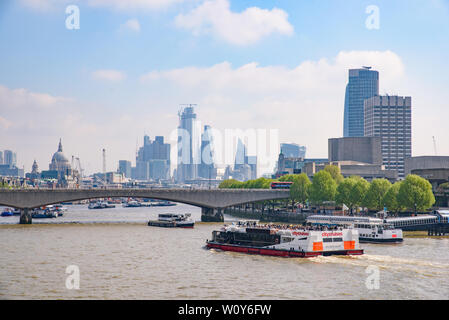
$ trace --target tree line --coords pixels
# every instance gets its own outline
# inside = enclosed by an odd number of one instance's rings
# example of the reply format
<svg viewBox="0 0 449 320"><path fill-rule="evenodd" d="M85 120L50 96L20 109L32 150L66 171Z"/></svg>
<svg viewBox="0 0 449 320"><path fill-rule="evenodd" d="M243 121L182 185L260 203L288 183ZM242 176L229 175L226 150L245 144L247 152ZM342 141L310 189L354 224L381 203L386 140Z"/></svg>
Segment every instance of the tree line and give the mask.
<svg viewBox="0 0 449 320"><path fill-rule="evenodd" d="M269 189L273 181L286 181L293 182L290 188L290 200L303 204L323 205L327 202L334 202L339 205L346 205L351 212L361 207L379 211L385 208L390 212L396 213L407 210L414 211L424 211L432 207L435 202L435 198L429 181L417 175L409 175L403 180L392 183L386 179L374 179L370 182L358 176L344 178L341 173L339 167L332 165L327 165L324 169L315 174L311 181L305 173L284 175L278 179L261 178L242 182L233 179L225 180L220 184L218 188L240 188Z"/></svg>

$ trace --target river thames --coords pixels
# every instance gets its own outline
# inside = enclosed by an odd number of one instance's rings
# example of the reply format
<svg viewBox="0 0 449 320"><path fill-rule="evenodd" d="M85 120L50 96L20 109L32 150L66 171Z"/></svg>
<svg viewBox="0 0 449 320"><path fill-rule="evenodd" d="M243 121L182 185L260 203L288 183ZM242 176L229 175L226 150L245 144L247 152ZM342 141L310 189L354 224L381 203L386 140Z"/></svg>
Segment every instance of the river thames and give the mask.
<svg viewBox="0 0 449 320"><path fill-rule="evenodd" d="M0 299L447 299L449 292L449 238L405 238L404 243L396 245L362 244L366 255L352 257L336 256L304 259L298 258L284 258L250 255L204 249L205 241L211 237L211 232L223 225L219 223L197 223L194 229L169 229L146 226L148 219L156 219L158 214L167 212L184 213L190 212L195 220L200 221L200 208L179 204L174 207L124 208L119 205L115 209L89 210L86 205L69 205L63 217L52 219L34 219L32 225L17 225L19 217L0 217L0 238L2 246L0 264ZM66 288L66 268L73 265L78 266L80 275L80 286L79 290ZM378 289L366 285L373 268L379 271L379 285ZM233 219L225 215L225 220Z"/></svg>

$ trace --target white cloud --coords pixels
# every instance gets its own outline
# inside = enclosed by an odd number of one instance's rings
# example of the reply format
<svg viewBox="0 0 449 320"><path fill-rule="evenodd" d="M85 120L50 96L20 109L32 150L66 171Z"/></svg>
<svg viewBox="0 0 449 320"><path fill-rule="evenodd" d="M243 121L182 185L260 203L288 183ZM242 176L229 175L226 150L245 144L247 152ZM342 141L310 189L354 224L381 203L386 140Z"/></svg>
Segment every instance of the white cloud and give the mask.
<svg viewBox="0 0 449 320"><path fill-rule="evenodd" d="M134 32L140 32L140 24L138 20L136 19L130 19L120 26L120 31L124 31L128 30Z"/></svg>
<svg viewBox="0 0 449 320"><path fill-rule="evenodd" d="M192 31L194 35L211 34L220 38L232 44L239 45L244 45L258 42L261 38L274 33L289 35L293 34L293 27L288 21L288 16L286 12L280 9L275 8L271 10L263 9L256 7L250 7L239 13L235 13L230 10L229 0L211 0L205 2L185 15L181 14L176 17L175 24L179 27L187 29Z"/></svg>
<svg viewBox="0 0 449 320"><path fill-rule="evenodd" d="M23 88L15 89L10 89L4 86L0 85L0 111L4 113L7 109L12 110L16 110L25 108L32 107L37 109L50 108L54 106L58 103L64 102L70 100L62 97L53 96L45 93L37 93L31 92Z"/></svg>
<svg viewBox="0 0 449 320"><path fill-rule="evenodd" d="M108 81L117 82L124 80L127 76L122 72L115 70L97 70L93 72L92 73L92 77L99 80L104 80Z"/></svg>

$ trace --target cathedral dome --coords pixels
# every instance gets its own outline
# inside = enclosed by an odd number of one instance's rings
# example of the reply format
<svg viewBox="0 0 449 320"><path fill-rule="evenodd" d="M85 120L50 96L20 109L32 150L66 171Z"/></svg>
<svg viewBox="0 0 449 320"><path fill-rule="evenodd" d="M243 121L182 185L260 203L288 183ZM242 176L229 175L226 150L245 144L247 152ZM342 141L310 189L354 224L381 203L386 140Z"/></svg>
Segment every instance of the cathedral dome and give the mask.
<svg viewBox="0 0 449 320"><path fill-rule="evenodd" d="M60 140L57 152L54 153L52 159L50 166L50 170L55 170L59 171L63 170L70 169L70 165L68 160L63 153L63 150L61 140Z"/></svg>
<svg viewBox="0 0 449 320"><path fill-rule="evenodd" d="M54 153L53 157L52 158L52 162L68 162L68 160L63 153L58 151L59 152Z"/></svg>

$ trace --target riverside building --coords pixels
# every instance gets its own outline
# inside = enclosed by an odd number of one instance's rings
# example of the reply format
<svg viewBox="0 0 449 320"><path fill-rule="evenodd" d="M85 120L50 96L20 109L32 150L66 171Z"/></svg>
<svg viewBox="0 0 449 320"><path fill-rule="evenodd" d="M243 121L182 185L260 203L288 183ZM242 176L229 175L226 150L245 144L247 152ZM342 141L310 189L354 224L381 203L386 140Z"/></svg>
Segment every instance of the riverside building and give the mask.
<svg viewBox="0 0 449 320"><path fill-rule="evenodd" d="M405 177L405 159L410 158L412 154L411 129L411 97L393 96L375 96L365 100L364 104L365 114L364 126L365 136L370 137L381 137L381 143L382 163L387 170L396 170L400 179Z"/></svg>
<svg viewBox="0 0 449 320"><path fill-rule="evenodd" d="M345 93L344 116L344 128L343 137L360 137L364 136L364 100L374 96L379 95L379 75L378 71L371 70L371 67L365 67L358 69L349 69L349 78Z"/></svg>

